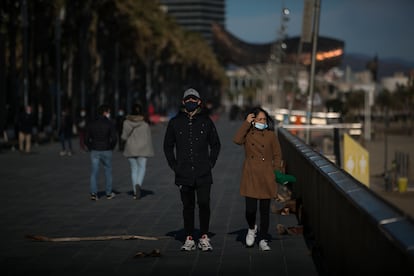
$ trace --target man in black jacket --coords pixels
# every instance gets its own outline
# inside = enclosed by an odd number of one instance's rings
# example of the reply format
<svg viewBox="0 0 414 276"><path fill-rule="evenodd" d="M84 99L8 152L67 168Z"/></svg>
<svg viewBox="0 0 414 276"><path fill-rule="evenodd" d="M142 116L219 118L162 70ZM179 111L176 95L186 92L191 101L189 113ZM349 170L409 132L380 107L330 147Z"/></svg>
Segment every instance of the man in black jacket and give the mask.
<svg viewBox="0 0 414 276"><path fill-rule="evenodd" d="M198 247L203 251L211 251L212 247L208 238L210 217L210 192L213 181L211 171L215 164L220 150L220 141L214 124L207 114L202 111L200 94L195 90L191 88L185 91L182 101L183 107L177 115L169 121L165 135L164 142L164 151L168 164L175 174L175 183L180 189L181 200L183 204L183 211L184 227L187 237L181 250L186 251L195 250L196 246L193 239L194 225L195 196L197 195L197 201L199 209L200 228L201 236L199 240Z"/></svg>
<svg viewBox="0 0 414 276"><path fill-rule="evenodd" d="M98 200L97 189L97 179L100 162L103 166L105 171L106 188L105 190L107 199L112 199L115 195L112 191L112 151L117 143L117 133L114 125L110 119L110 107L107 105L101 105L98 109L98 115L96 119L88 124L85 137L85 143L90 153L92 165L92 169L90 183L90 196L91 200Z"/></svg>

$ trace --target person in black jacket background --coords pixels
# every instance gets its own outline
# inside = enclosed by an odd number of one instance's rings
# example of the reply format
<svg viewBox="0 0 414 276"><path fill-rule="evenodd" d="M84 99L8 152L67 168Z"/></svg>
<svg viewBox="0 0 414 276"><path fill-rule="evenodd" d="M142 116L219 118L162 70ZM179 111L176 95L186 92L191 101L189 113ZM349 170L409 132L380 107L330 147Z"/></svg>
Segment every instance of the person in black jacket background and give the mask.
<svg viewBox="0 0 414 276"><path fill-rule="evenodd" d="M106 187L105 191L107 199L112 199L115 195L112 191L112 152L117 143L117 133L114 125L110 119L110 107L107 105L101 105L98 109L98 114L97 118L88 124L85 137L85 142L87 147L90 152L92 167L90 182L90 196L91 200L98 200L97 187L97 179L100 162L103 166L105 171L105 179Z"/></svg>
<svg viewBox="0 0 414 276"><path fill-rule="evenodd" d="M19 148L20 152L25 153L30 153L31 151L31 147L32 133L35 121L34 116L32 112L32 105L29 105L25 106L24 110L20 115L18 121L18 134Z"/></svg>
<svg viewBox="0 0 414 276"><path fill-rule="evenodd" d="M60 156L62 156L66 155L71 156L72 154L72 147L73 125L73 120L72 116L69 111L69 108L64 108L61 115L61 123L59 131L58 130L59 137L61 144L62 149L60 152Z"/></svg>
<svg viewBox="0 0 414 276"><path fill-rule="evenodd" d="M211 171L215 164L218 157L221 145L214 123L201 107L201 99L199 93L194 89L191 88L185 91L182 101L183 107L174 118L169 121L164 139L164 151L168 164L175 174L175 183L180 189L181 200L183 204L183 210L184 228L187 237L180 250L187 251L195 250L196 246L193 239L194 231L194 225L195 197L197 194L197 201L199 209L200 229L201 238L199 239L198 248L204 251L211 251L212 247L208 236L209 232L210 214L210 192L213 181Z"/></svg>

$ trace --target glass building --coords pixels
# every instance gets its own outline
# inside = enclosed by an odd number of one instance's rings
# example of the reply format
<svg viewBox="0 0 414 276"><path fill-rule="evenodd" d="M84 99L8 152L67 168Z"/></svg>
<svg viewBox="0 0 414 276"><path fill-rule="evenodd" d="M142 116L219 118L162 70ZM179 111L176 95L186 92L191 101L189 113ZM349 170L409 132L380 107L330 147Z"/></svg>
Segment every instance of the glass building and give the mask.
<svg viewBox="0 0 414 276"><path fill-rule="evenodd" d="M211 46L213 37L211 23L216 23L224 27L225 21L225 0L159 0L168 14L175 18L178 24L187 30L201 33Z"/></svg>

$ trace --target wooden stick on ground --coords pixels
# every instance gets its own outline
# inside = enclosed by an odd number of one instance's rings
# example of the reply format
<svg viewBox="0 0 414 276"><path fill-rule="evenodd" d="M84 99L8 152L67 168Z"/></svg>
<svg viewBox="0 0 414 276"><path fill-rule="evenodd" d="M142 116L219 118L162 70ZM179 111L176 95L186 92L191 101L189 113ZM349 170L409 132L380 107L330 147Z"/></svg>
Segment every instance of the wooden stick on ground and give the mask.
<svg viewBox="0 0 414 276"><path fill-rule="evenodd" d="M154 237L149 236L133 235L118 235L100 236L78 237L67 237L53 238L45 236L39 235L26 235L26 238L38 241L57 242L90 241L102 241L119 239L124 240L131 240L135 239L144 240L158 240L162 239L171 238L166 236Z"/></svg>

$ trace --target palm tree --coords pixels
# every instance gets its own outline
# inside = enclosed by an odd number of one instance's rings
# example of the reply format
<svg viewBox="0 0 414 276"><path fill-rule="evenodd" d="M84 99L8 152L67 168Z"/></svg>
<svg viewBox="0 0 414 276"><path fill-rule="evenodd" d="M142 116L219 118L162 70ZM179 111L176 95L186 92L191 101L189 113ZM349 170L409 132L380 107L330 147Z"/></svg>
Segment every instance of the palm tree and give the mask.
<svg viewBox="0 0 414 276"><path fill-rule="evenodd" d="M346 94L346 98L344 106L344 113L349 116L360 116L361 112L363 111L365 98L365 92L362 90L358 90L356 91L351 91Z"/></svg>
<svg viewBox="0 0 414 276"><path fill-rule="evenodd" d="M46 111L45 116L50 117L55 113L56 99L55 100L56 72L61 71L56 66L56 48L61 52L63 102L70 103L73 111L80 107L93 107L103 101L113 103L115 98L119 96L119 104L124 106L128 102L139 100L144 103L153 96L157 97L160 93L164 93L169 101L173 101L182 91L184 86L198 84L212 95L221 90L226 80L223 68L219 65L212 50L200 36L184 31L174 20L161 10L158 1L136 0L87 0L79 1L65 0L49 1L33 0L27 2L29 17L29 46L28 67L31 101L42 105ZM5 57L4 62L0 62L5 77L6 101L2 106L9 105L16 111L21 101L18 78L22 73L22 22L20 6L21 0L3 0L0 9L0 31L6 47L0 47L1 55ZM56 45L57 39L55 30L58 15L64 9L66 15L61 24L61 45Z"/></svg>

